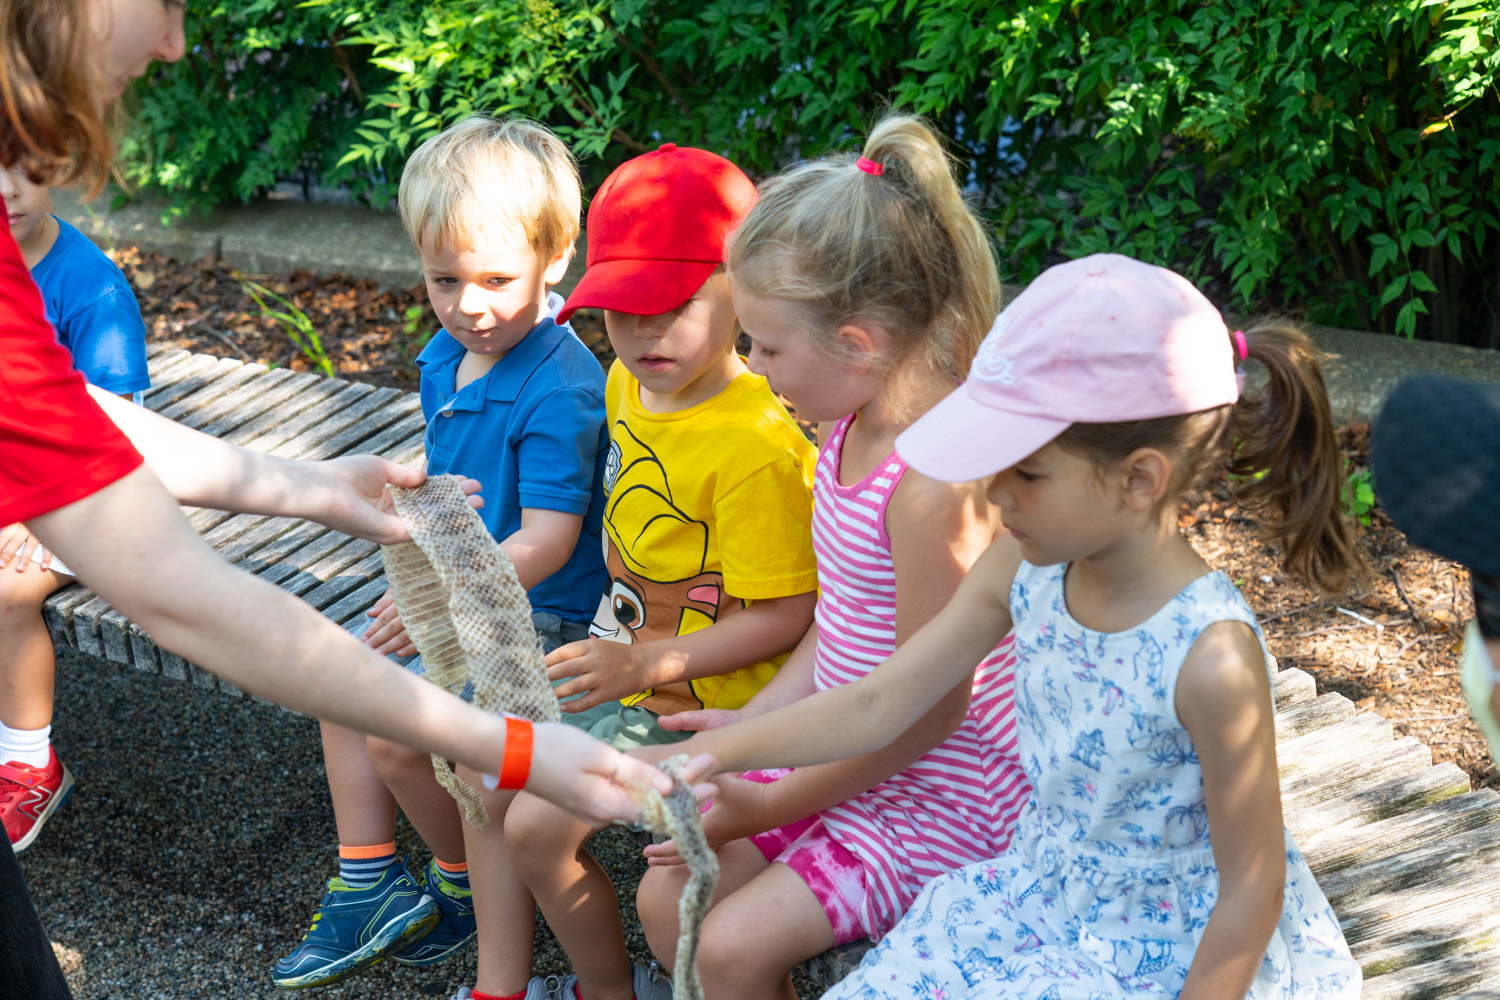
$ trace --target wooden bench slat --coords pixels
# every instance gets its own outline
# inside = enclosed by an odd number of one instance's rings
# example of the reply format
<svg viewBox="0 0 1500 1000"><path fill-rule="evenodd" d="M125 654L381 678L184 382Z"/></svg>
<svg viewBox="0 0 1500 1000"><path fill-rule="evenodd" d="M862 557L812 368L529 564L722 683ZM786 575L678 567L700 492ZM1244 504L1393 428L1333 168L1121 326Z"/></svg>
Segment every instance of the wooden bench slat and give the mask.
<svg viewBox="0 0 1500 1000"><path fill-rule="evenodd" d="M1313 699L1316 695L1316 686L1314 678L1309 674L1297 668L1284 668L1272 677L1272 690L1274 707L1278 712L1284 710L1294 704Z"/></svg>
<svg viewBox="0 0 1500 1000"><path fill-rule="evenodd" d="M1469 776L1449 761L1394 779L1347 797L1316 803L1286 815L1286 824L1300 845L1308 833L1362 816L1372 822L1467 792L1469 788Z"/></svg>
<svg viewBox="0 0 1500 1000"><path fill-rule="evenodd" d="M228 397L232 400L236 397L238 390L255 383L269 371L264 365L240 363L220 378L156 411L161 415L178 422L185 423L201 410Z"/></svg>
<svg viewBox="0 0 1500 1000"><path fill-rule="evenodd" d="M1355 865L1376 862L1405 850L1412 844L1423 842L1436 831L1461 832L1489 824L1500 823L1500 794L1486 788L1453 797L1375 822L1367 822L1364 817L1318 830L1299 844L1318 877Z"/></svg>
<svg viewBox="0 0 1500 1000"><path fill-rule="evenodd" d="M1277 714L1275 719L1278 742L1295 738L1322 726L1355 716L1355 707L1351 701L1338 693L1326 693L1308 701L1298 703L1285 712Z"/></svg>
<svg viewBox="0 0 1500 1000"><path fill-rule="evenodd" d="M1473 855L1500 853L1500 825L1491 824L1456 833L1434 824L1426 830L1427 837L1420 843L1409 843L1400 853L1317 877L1328 898L1339 905L1378 893L1386 893L1420 885L1427 885L1432 871L1469 862ZM1466 878L1475 869L1465 871Z"/></svg>
<svg viewBox="0 0 1500 1000"><path fill-rule="evenodd" d="M1362 1000L1439 1000L1459 996L1500 997L1500 975L1496 972L1494 959L1488 948L1448 955L1437 960L1409 966L1366 978L1361 992Z"/></svg>
<svg viewBox="0 0 1500 1000"><path fill-rule="evenodd" d="M1283 809L1289 811L1361 791L1391 779L1432 767L1432 756L1430 748L1410 737L1372 747L1366 755L1340 761L1282 784Z"/></svg>
<svg viewBox="0 0 1500 1000"><path fill-rule="evenodd" d="M170 406L178 400L196 392L213 382L223 378L242 367L244 363L231 360L219 360L214 363L203 366L187 378L156 384L144 392L143 401L148 408L159 411Z"/></svg>
<svg viewBox="0 0 1500 1000"><path fill-rule="evenodd" d="M239 422L230 416L201 429L231 443L248 446L260 436L271 432L289 420L313 422L342 407L347 402L359 399L373 391L373 387L358 385L335 379L318 379L312 375L307 377L313 381L305 383L306 387L288 398L283 405L264 411L251 420ZM220 430L219 424L234 425ZM255 450L270 450L264 447Z"/></svg>
<svg viewBox="0 0 1500 1000"><path fill-rule="evenodd" d="M207 421L200 424L189 421L189 425L207 434L237 443L236 435L254 436L260 430L252 430L249 425L262 419L268 427L278 420L292 416L336 394L345 385L341 381L324 379L305 373L294 373L276 381L262 393L246 394L246 398L233 400L237 404L220 415L214 415L211 408L196 419ZM279 373L273 371L267 379Z"/></svg>

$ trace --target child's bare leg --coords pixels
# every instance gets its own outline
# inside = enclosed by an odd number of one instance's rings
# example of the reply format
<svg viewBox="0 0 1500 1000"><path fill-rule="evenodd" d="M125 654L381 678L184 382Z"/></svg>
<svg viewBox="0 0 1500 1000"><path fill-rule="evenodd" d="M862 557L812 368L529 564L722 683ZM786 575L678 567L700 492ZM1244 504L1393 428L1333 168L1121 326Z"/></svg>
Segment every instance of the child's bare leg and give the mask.
<svg viewBox="0 0 1500 1000"><path fill-rule="evenodd" d="M587 1000L632 1000L632 969L625 943L617 899L611 881L583 844L595 829L569 813L541 799L523 793L518 796L505 820L505 835L516 870L527 885L578 976L578 989Z"/></svg>
<svg viewBox="0 0 1500 1000"><path fill-rule="evenodd" d="M466 861L464 825L455 800L436 780L430 755L412 750L404 745L369 736L366 740L369 757L377 774L428 847L441 862L457 865Z"/></svg>
<svg viewBox="0 0 1500 1000"><path fill-rule="evenodd" d="M507 812L518 793L501 790L482 793L490 820L483 830L475 830L465 822L461 824L469 865L469 875L478 934L478 959L475 989L495 996L509 996L525 990L531 977L536 905L530 891L514 870L506 844L505 829ZM476 789L482 789L480 774L461 767L458 773L462 779Z"/></svg>
<svg viewBox="0 0 1500 1000"><path fill-rule="evenodd" d="M797 994L791 982L790 971L801 962L834 946L834 930L822 905L801 877L786 865L777 863L711 910L703 926L699 949L699 968L705 995L720 1000L762 1000L769 997L796 1000Z"/></svg>
<svg viewBox="0 0 1500 1000"><path fill-rule="evenodd" d="M46 597L73 578L31 565L23 572L16 572L13 563L0 571L0 722L15 730L39 730L51 724L53 712L55 677L55 658L52 643L41 612Z"/></svg>
<svg viewBox="0 0 1500 1000"><path fill-rule="evenodd" d="M649 867L637 890L637 911L649 946L660 965L669 971L675 967L676 952L680 931L678 916L679 900L691 873L686 865ZM746 839L725 844L718 853L720 875L711 905L716 906L770 867L760 849Z"/></svg>
<svg viewBox="0 0 1500 1000"><path fill-rule="evenodd" d="M395 800L372 764L366 745L365 734L330 723L320 721L327 776L340 845L351 847L374 846L393 842L395 838Z"/></svg>

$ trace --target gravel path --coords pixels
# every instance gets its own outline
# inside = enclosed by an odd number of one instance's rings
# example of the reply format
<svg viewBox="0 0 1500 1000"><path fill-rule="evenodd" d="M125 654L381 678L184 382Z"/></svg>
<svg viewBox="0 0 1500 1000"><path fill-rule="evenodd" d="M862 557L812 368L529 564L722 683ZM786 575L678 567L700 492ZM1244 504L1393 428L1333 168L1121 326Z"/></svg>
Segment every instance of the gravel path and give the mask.
<svg viewBox="0 0 1500 1000"><path fill-rule="evenodd" d="M202 1000L206 998L290 998L269 983L269 966L299 940L336 865L337 844L315 721L259 704L129 670L69 651L59 657L55 745L78 782L72 796L21 860L42 918L58 946L78 1000ZM308 997L372 1000L450 995L473 979L473 948L462 956L431 968L413 969L386 962ZM636 962L650 957L635 919L632 891L644 868L637 849L621 832L609 830L594 839L595 853L616 879ZM566 961L545 926L538 927L534 970L541 975L566 973ZM397 848L423 863L428 855L403 820Z"/></svg>

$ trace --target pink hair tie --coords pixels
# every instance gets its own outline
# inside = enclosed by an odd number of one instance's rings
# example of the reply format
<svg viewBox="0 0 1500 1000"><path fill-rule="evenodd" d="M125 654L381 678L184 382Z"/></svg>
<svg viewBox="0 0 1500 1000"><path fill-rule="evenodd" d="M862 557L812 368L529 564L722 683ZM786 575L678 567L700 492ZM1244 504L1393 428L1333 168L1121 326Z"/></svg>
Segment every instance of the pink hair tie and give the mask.
<svg viewBox="0 0 1500 1000"><path fill-rule="evenodd" d="M867 158L861 155L856 162L857 168L866 173L873 176L881 176L884 171L883 165Z"/></svg>
<svg viewBox="0 0 1500 1000"><path fill-rule="evenodd" d="M1248 356L1248 347L1245 335L1242 330L1233 330L1232 335L1236 353L1236 364L1235 373L1237 385L1238 395L1243 396L1245 390L1246 376L1242 363Z"/></svg>

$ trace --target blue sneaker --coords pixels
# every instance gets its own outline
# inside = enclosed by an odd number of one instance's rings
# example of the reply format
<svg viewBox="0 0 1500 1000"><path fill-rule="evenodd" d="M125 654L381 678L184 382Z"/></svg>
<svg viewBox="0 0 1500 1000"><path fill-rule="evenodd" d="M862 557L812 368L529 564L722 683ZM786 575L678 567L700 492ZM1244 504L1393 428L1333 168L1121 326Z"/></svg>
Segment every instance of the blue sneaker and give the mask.
<svg viewBox="0 0 1500 1000"><path fill-rule="evenodd" d="M453 955L474 939L477 933L471 891L454 886L443 876L434 859L429 863L424 876L426 893L436 901L440 918L430 932L391 955L392 961L411 966L424 966L439 962Z"/></svg>
<svg viewBox="0 0 1500 1000"><path fill-rule="evenodd" d="M299 989L328 985L381 960L429 931L440 919L438 905L410 874L404 857L400 864L390 866L373 886L353 889L338 877L332 878L311 925L294 952L276 962L271 973L274 984L281 989Z"/></svg>

